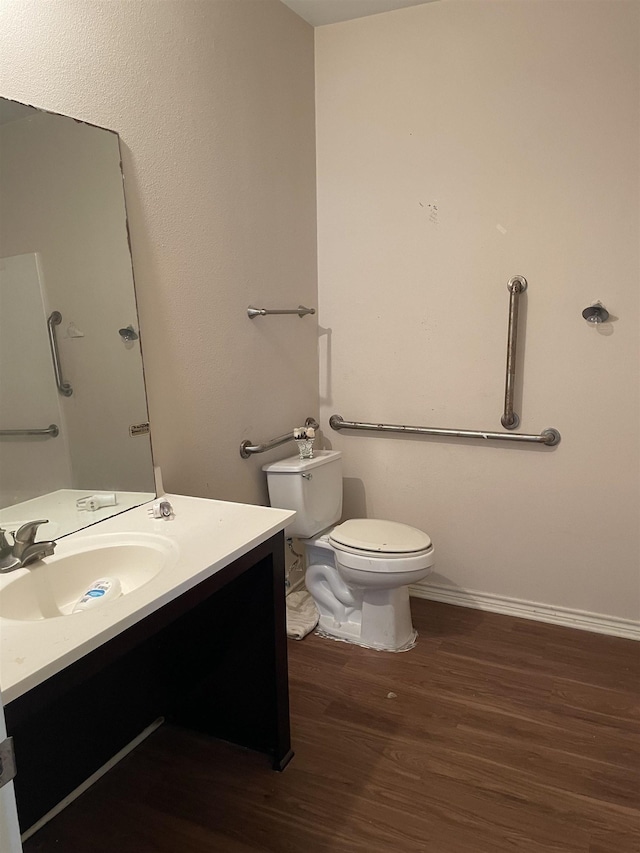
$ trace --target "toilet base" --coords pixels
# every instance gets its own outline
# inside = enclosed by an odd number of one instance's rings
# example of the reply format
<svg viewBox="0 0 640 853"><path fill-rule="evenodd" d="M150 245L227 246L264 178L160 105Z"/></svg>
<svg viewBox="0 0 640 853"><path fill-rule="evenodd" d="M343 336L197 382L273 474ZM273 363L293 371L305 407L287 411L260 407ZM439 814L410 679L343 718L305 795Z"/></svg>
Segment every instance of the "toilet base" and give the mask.
<svg viewBox="0 0 640 853"><path fill-rule="evenodd" d="M362 595L361 608L346 608L340 615L344 617L339 622L334 615L325 612L321 613L316 633L327 638L339 640L382 651L407 651L415 646L417 633L413 627L411 618L408 586L392 589L378 589L358 590Z"/></svg>
<svg viewBox="0 0 640 853"><path fill-rule="evenodd" d="M314 634L321 637L339 642L346 642L366 648L370 648L378 651L401 652L407 651L415 647L418 635L417 631L413 630L412 635L405 645L395 648L389 648L379 645L371 645L360 640L359 625L355 631L356 626L352 626L353 630L344 630L345 626L343 625L336 629L334 626L326 627L322 625L320 620Z"/></svg>
<svg viewBox="0 0 640 853"><path fill-rule="evenodd" d="M304 543L307 568L305 576L306 587L314 600L319 612L318 633L326 637L384 651L404 651L414 647L417 635L412 625L409 594L409 586L420 581L428 575L433 564L433 550L399 559L390 556L384 561L377 554L375 558L351 553L336 552L325 535Z"/></svg>

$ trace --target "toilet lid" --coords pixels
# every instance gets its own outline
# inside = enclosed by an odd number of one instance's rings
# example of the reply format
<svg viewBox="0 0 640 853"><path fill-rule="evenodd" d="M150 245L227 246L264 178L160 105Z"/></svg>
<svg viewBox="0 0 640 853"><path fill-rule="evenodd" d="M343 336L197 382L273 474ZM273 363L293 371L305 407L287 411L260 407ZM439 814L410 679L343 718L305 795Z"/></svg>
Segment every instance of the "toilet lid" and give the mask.
<svg viewBox="0 0 640 853"><path fill-rule="evenodd" d="M431 547L431 538L422 531L405 524L390 521L371 519L351 519L339 525L332 530L330 536L330 542L338 548L343 546L369 552L386 553L413 553L426 550Z"/></svg>

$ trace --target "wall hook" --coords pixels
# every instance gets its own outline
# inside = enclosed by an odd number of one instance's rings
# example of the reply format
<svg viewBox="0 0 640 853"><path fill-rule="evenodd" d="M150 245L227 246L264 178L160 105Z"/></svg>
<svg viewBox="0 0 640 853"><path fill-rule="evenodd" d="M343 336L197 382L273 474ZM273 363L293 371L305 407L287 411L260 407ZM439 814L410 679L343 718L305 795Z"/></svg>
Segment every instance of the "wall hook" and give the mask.
<svg viewBox="0 0 640 853"><path fill-rule="evenodd" d="M609 318L609 313L600 301L596 301L582 311L583 318L589 323L594 324L598 324L606 322Z"/></svg>
<svg viewBox="0 0 640 853"><path fill-rule="evenodd" d="M138 335L131 324L126 327L118 330L121 337L124 342L130 342L138 339Z"/></svg>

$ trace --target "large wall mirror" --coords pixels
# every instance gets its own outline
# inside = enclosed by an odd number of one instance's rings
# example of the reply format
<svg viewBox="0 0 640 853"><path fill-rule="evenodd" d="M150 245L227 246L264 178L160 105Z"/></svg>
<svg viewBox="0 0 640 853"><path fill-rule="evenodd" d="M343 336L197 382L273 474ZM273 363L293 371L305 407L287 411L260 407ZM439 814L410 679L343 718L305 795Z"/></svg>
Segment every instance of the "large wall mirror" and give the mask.
<svg viewBox="0 0 640 853"><path fill-rule="evenodd" d="M38 538L58 538L153 498L155 491L143 370L125 206L119 140L115 132L0 98L0 527L12 531L22 523L39 518L49 519Z"/></svg>

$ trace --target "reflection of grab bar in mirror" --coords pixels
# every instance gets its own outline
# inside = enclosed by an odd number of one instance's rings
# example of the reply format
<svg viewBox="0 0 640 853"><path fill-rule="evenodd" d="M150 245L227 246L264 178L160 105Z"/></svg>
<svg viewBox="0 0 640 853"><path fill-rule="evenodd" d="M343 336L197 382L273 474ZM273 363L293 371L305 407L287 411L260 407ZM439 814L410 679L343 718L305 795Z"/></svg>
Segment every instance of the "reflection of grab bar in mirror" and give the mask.
<svg viewBox="0 0 640 853"><path fill-rule="evenodd" d="M520 422L519 416L513 411L514 401L514 392L516 369L516 356L519 297L527 290L527 280L522 276L516 275L509 280L507 287L510 293L507 350L504 410L501 420L503 427L510 430L516 429Z"/></svg>
<svg viewBox="0 0 640 853"><path fill-rule="evenodd" d="M56 438L59 434L59 427L55 424L51 424L48 428L40 429L20 429L0 430L0 436L50 436Z"/></svg>
<svg viewBox="0 0 640 853"><path fill-rule="evenodd" d="M62 316L60 312L55 311L50 314L47 322L55 377L57 387L60 393L65 396L70 396L74 393L71 385L63 380L58 347L54 326L59 325L62 321Z"/></svg>

